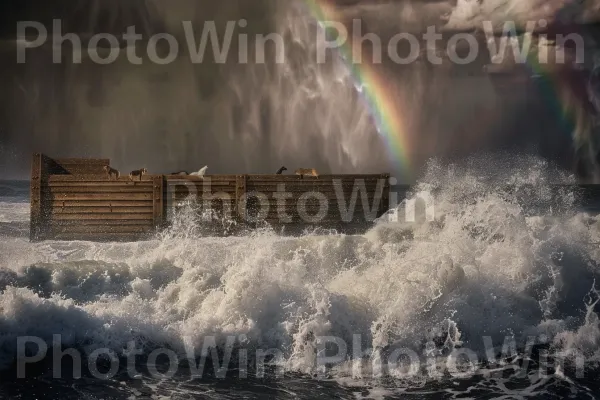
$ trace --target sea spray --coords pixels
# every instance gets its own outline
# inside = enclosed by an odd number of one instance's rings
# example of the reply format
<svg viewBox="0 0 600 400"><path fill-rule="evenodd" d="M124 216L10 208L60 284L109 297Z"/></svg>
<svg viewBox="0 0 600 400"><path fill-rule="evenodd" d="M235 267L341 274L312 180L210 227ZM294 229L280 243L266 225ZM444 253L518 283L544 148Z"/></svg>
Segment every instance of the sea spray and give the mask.
<svg viewBox="0 0 600 400"><path fill-rule="evenodd" d="M0 299L3 366L10 366L17 354L16 339L21 336L37 336L51 347L54 333L62 335L64 345L87 354L105 348L121 356L131 341L147 356L158 348L167 348L184 360L187 344L201 350L207 339L213 337L221 352L229 337L235 338L235 350L245 349L249 365L253 365L257 351L277 350L280 365L288 372L368 379L378 376L398 376L402 382L415 367L405 363L418 355L419 365L415 380L440 378L454 370L464 377L472 368L471 354L477 354L477 368L485 368L490 343L500 351L508 336L522 353L530 337L535 345L551 344L550 356L592 361L597 358L599 330L594 283L598 275L598 219L576 208L577 195L569 192L547 198L543 188L556 180L545 164L537 161L493 179L478 172L475 161L466 167L432 164L428 175L417 186L435 193L436 221L418 217L414 223L380 221L364 235L311 234L287 238L267 229L234 237L213 237L189 224L201 223L194 208L180 210L180 223L152 241L132 243L50 242L30 243L24 237L9 237L0 244ZM337 341L346 345L345 361L319 369L319 354L330 357L338 350ZM536 177L538 190L529 191L530 202L524 202L521 194L531 188L530 173ZM337 338L325 344L326 351L320 354L324 338ZM517 188L506 191L505 182Z"/></svg>

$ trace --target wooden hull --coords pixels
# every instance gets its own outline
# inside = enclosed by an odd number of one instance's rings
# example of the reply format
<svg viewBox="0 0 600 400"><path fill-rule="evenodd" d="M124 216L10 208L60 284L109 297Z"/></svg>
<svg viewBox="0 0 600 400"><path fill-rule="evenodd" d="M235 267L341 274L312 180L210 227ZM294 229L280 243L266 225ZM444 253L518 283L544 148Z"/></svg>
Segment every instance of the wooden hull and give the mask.
<svg viewBox="0 0 600 400"><path fill-rule="evenodd" d="M132 181L125 177L110 179L102 167L111 163L106 159L80 159L54 160L37 153L33 158L31 186L31 240L135 241L150 238L171 223L171 218L182 207L192 204L199 223L208 226L213 222L216 227L211 234L230 234L268 226L283 234L296 234L315 229L333 229L341 233L356 233L364 231L389 208L390 180L388 174L372 175L327 175L301 178L294 175L215 175L202 178L176 175L148 175L139 180ZM232 222L229 229L219 230L224 221ZM205 219L207 214L213 217L209 220Z"/></svg>

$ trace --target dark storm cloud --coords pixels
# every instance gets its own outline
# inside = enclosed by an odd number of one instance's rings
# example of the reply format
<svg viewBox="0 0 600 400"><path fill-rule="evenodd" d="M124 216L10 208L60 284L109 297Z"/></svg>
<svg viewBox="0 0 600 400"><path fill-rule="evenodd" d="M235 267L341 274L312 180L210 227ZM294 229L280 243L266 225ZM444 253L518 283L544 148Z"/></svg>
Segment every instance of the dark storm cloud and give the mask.
<svg viewBox="0 0 600 400"><path fill-rule="evenodd" d="M501 31L503 23L507 20L515 21L519 25L523 25L530 21L545 19L552 23L592 23L600 20L600 0L439 0L392 0L356 1L334 0L333 3L338 4L343 16L349 18L361 18L369 24L377 26L379 30L399 31L400 26L403 31L419 31L433 25L451 29L467 30L481 29L481 21L492 21L497 28Z"/></svg>

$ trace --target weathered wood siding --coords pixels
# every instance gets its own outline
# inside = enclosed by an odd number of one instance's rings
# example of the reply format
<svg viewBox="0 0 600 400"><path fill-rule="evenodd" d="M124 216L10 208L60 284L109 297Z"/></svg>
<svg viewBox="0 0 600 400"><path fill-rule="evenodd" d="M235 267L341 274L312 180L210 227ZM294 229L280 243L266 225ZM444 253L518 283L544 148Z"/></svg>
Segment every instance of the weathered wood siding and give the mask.
<svg viewBox="0 0 600 400"><path fill-rule="evenodd" d="M49 177L47 184L43 188L42 193L43 199L51 205L47 227L49 237L53 239L66 240L132 240L139 239L152 234L157 223L155 219L157 204L161 204L160 198L156 201L154 195L154 177L145 177L140 181L131 181L127 178L111 181L98 176L94 177L66 176L55 175Z"/></svg>
<svg viewBox="0 0 600 400"><path fill-rule="evenodd" d="M130 181L128 177L122 177L117 180L109 180L103 168L110 161L106 159L77 159L53 160L41 155L34 155L32 175L32 194L40 198L39 203L32 200L31 239L35 241L48 239L63 240L118 241L143 239L153 234L157 226L162 224L163 209L162 204L162 177L146 176L140 181ZM40 170L39 188L35 178Z"/></svg>
<svg viewBox="0 0 600 400"><path fill-rule="evenodd" d="M45 233L42 230L46 224L48 204L42 204L42 185L47 181L46 168L44 168L44 156L40 154L33 154L30 187L30 205L31 209L30 214L30 239L36 241L41 240L45 237Z"/></svg>
<svg viewBox="0 0 600 400"><path fill-rule="evenodd" d="M31 187L31 239L35 241L51 239L58 240L120 241L139 240L149 237L166 224L169 215L189 199L201 211L210 211L215 215L236 221L240 227L251 228L268 224L287 232L294 232L316 227L330 228L345 232L361 231L389 209L389 175L333 175L301 178L294 175L219 175L202 177L151 175L132 181L126 175L117 180L109 179L102 167L111 163L106 159L72 159L54 160L39 154L33 157Z"/></svg>
<svg viewBox="0 0 600 400"><path fill-rule="evenodd" d="M187 200L193 199L202 207L236 219L248 226L257 226L266 223L277 228L284 228L288 231L297 231L312 227L330 228L345 232L361 231L389 209L389 174L379 175L323 175L318 178L310 177L301 178L294 175L250 175L208 176L203 179L192 177L166 176L167 189L165 198L167 209L171 211Z"/></svg>

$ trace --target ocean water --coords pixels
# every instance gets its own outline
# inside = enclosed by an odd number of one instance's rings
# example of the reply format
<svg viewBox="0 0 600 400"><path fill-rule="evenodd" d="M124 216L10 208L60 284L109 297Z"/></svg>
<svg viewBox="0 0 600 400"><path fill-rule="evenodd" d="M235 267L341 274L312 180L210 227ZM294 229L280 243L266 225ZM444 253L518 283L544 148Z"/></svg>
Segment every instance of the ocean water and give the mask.
<svg viewBox="0 0 600 400"><path fill-rule="evenodd" d="M227 238L210 237L195 221L191 208L179 212L172 227L149 241L132 243L28 242L28 182L3 182L0 186L0 386L1 398L124 399L261 398L506 398L595 398L600 392L597 376L600 357L600 291L600 217L579 205L579 193L570 187L550 191L550 183L570 183L569 176L554 171L545 163L534 159L522 165L510 162L491 168L484 162L461 167L433 164L414 190L415 196L428 192L434 197L435 219L429 222L421 211L414 222L385 216L363 235L310 232L297 237L283 237L267 229ZM81 357L81 368L72 360ZM502 172L490 177L489 170Z"/></svg>

